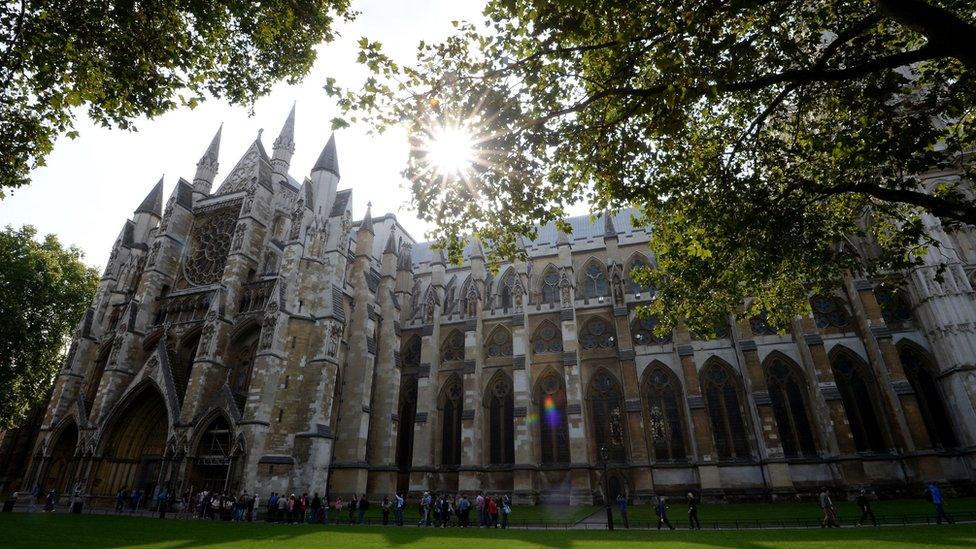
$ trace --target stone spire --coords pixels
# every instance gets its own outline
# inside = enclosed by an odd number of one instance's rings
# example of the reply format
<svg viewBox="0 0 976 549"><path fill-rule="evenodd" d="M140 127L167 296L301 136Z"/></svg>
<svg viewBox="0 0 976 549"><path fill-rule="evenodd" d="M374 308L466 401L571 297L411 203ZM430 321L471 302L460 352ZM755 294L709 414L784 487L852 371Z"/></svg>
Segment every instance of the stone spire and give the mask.
<svg viewBox="0 0 976 549"><path fill-rule="evenodd" d="M604 211L604 238L617 238L617 231L614 224L612 216L609 211Z"/></svg>
<svg viewBox="0 0 976 549"><path fill-rule="evenodd" d="M472 242L470 256L471 259L479 258L484 259L484 254L483 249L479 239L472 237Z"/></svg>
<svg viewBox="0 0 976 549"><path fill-rule="evenodd" d="M375 235L371 213L371 202L367 202L367 210L358 230L360 232L368 231L371 234Z"/></svg>
<svg viewBox="0 0 976 549"><path fill-rule="evenodd" d="M333 132L312 169L313 173L317 171L325 171L334 174L337 178L341 177L339 172L336 149L335 136Z"/></svg>
<svg viewBox="0 0 976 549"><path fill-rule="evenodd" d="M294 103L288 115L279 135L273 144L273 153L271 162L274 174L277 181L287 180L290 162L295 150L294 136L295 126L295 117L296 107Z"/></svg>
<svg viewBox="0 0 976 549"><path fill-rule="evenodd" d="M395 230L391 230L383 252L384 256L390 254L395 255L397 251L396 247L395 236Z"/></svg>
<svg viewBox="0 0 976 549"><path fill-rule="evenodd" d="M557 247L564 246L569 246L570 244L568 234L562 231L557 229L558 234L557 235Z"/></svg>
<svg viewBox="0 0 976 549"><path fill-rule="evenodd" d="M162 218L162 204L163 182L162 176L157 183L147 195L135 211L136 214L145 213L156 216L158 218Z"/></svg>
<svg viewBox="0 0 976 549"><path fill-rule="evenodd" d="M193 183L194 192L205 195L209 195L214 179L218 169L218 159L222 128L222 123L206 151L197 164L197 168Z"/></svg>

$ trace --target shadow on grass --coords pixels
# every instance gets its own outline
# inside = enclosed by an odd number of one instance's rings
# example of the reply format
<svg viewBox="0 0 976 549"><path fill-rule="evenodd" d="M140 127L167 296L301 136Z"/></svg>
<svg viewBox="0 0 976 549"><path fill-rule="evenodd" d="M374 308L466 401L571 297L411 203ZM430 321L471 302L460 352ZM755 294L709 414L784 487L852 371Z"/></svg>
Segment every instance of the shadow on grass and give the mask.
<svg viewBox="0 0 976 549"><path fill-rule="evenodd" d="M920 545L950 547L973 547L976 543L976 525L933 527L820 530L684 531L645 531L517 530L451 529L298 525L275 525L264 523L231 523L108 516L15 513L0 515L0 547L79 547L116 548L136 546L177 548L196 547L276 547L299 546L367 548L399 546L434 547L580 547L587 546L614 547L636 547L658 542L670 547L741 547L751 549L766 549L772 546L842 545L847 549L858 547L883 547Z"/></svg>

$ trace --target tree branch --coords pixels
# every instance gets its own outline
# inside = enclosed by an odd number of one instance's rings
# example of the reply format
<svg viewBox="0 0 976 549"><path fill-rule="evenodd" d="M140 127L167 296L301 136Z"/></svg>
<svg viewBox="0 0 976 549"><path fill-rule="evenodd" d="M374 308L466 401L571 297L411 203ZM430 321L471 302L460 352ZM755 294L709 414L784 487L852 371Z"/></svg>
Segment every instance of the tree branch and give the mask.
<svg viewBox="0 0 976 549"><path fill-rule="evenodd" d="M915 205L941 218L967 223L972 223L976 218L976 204L948 200L928 193L907 189L900 189L865 183L853 183L834 186L822 186L811 182L807 184L815 192L827 195L834 195L852 193L860 193L886 201Z"/></svg>
<svg viewBox="0 0 976 549"><path fill-rule="evenodd" d="M881 13L896 22L925 36L929 43L937 45L950 56L956 58L972 68L976 67L976 26L965 21L953 13L941 7L932 5L922 0L875 0Z"/></svg>

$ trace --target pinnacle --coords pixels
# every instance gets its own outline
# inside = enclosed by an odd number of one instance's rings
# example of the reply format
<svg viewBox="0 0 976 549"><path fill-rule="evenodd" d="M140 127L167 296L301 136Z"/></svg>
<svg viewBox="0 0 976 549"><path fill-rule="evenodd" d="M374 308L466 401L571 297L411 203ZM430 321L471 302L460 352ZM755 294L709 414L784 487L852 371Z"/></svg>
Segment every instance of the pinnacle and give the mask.
<svg viewBox="0 0 976 549"><path fill-rule="evenodd" d="M333 173L336 177L340 177L337 159L335 136L333 132L311 171L313 172L321 170Z"/></svg>
<svg viewBox="0 0 976 549"><path fill-rule="evenodd" d="M617 237L617 231L614 224L612 216L609 211L605 211L604 214L605 226L604 233L604 237Z"/></svg>
<svg viewBox="0 0 976 549"><path fill-rule="evenodd" d="M221 123L207 150L201 159L201 162L206 159L210 159L214 162L218 161L219 150L221 138L223 123Z"/></svg>
<svg viewBox="0 0 976 549"><path fill-rule="evenodd" d="M371 202L368 202L367 206L367 210L359 229L359 231L367 231L375 235L371 213ZM332 141L330 139L330 144Z"/></svg>
<svg viewBox="0 0 976 549"><path fill-rule="evenodd" d="M163 177L161 177L157 183L147 195L139 206L135 211L136 214L141 213L148 213L162 218L162 204L163 182Z"/></svg>
<svg viewBox="0 0 976 549"><path fill-rule="evenodd" d="M293 147L294 139L295 123L296 105L294 102L277 139L275 140L273 145L275 149Z"/></svg>

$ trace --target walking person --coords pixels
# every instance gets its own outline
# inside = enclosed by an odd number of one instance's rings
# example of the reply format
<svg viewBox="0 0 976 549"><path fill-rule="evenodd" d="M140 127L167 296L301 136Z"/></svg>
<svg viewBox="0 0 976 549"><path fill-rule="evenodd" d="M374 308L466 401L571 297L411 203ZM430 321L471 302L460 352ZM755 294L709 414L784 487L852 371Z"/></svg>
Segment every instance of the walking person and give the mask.
<svg viewBox="0 0 976 549"><path fill-rule="evenodd" d="M403 511L405 507L405 500L402 495L398 493L399 494L395 494L394 507L394 524L399 527L403 527Z"/></svg>
<svg viewBox="0 0 976 549"><path fill-rule="evenodd" d="M822 528L833 527L840 527L836 520L836 516L832 500L826 487L823 487L819 496L819 501L823 516L821 524Z"/></svg>
<svg viewBox="0 0 976 549"><path fill-rule="evenodd" d="M43 488L40 483L36 483L31 493L31 497L28 512L33 513L36 509L37 504L40 499L44 496Z"/></svg>
<svg viewBox="0 0 976 549"><path fill-rule="evenodd" d="M358 496L354 494L349 502L347 506L347 512L350 526L355 524L355 513L358 507Z"/></svg>
<svg viewBox="0 0 976 549"><path fill-rule="evenodd" d="M342 512L344 509L344 503L340 495L334 502L334 507L336 511L336 524L342 524Z"/></svg>
<svg viewBox="0 0 976 549"><path fill-rule="evenodd" d="M277 506L277 517L276 523L283 523L287 520L288 516L288 497L283 493L278 497Z"/></svg>
<svg viewBox="0 0 976 549"><path fill-rule="evenodd" d="M485 513L484 506L485 508L485 499L483 494L479 493L476 499L475 503L477 511L478 517L478 527L482 528L486 526Z"/></svg>
<svg viewBox="0 0 976 549"><path fill-rule="evenodd" d="M927 499L929 499L935 508L936 514L936 523L941 525L943 519L945 519L947 523L954 524L954 520L944 511L944 499L940 489L935 482L930 482L927 488Z"/></svg>
<svg viewBox="0 0 976 549"><path fill-rule="evenodd" d="M507 494L502 497L501 514L501 525L502 529L506 529L508 525L509 517L512 511L512 507L511 500Z"/></svg>
<svg viewBox="0 0 976 549"><path fill-rule="evenodd" d="M128 492L125 488L121 488L117 494L116 500L116 504L115 508L116 512L120 512L124 511L125 502L128 498Z"/></svg>
<svg viewBox="0 0 976 549"><path fill-rule="evenodd" d="M381 504L382 514L382 525L386 526L388 525L389 517L391 506L391 502L388 496L384 496L383 500Z"/></svg>
<svg viewBox="0 0 976 549"><path fill-rule="evenodd" d="M467 528L470 524L470 518L471 504L466 495L462 494L459 503L458 501L459 525L463 528Z"/></svg>
<svg viewBox="0 0 976 549"><path fill-rule="evenodd" d="M620 511L625 529L629 529L629 524L627 512L627 500L623 494L618 494L616 500L617 505Z"/></svg>
<svg viewBox="0 0 976 549"><path fill-rule="evenodd" d="M686 496L687 500L689 523L690 529L695 529L702 530L698 516L698 501L694 494L689 491Z"/></svg>
<svg viewBox="0 0 976 549"><path fill-rule="evenodd" d="M667 508L665 496L659 495L657 498L655 512L658 518L658 522L657 529L659 530L666 525L670 530L674 530L674 526L670 522L667 516Z"/></svg>
<svg viewBox="0 0 976 549"><path fill-rule="evenodd" d="M365 515L369 505L368 501L365 494L362 494L358 502L357 508L358 510L358 524L363 525L364 523Z"/></svg>
<svg viewBox="0 0 976 549"><path fill-rule="evenodd" d="M866 518L870 517L871 521L876 528L878 523L872 510L870 500L867 495L865 490L861 489L856 501L858 506L861 511L861 516L857 524L859 527L863 525Z"/></svg>
<svg viewBox="0 0 976 549"><path fill-rule="evenodd" d="M488 527L492 528L496 528L498 525L498 507L497 503L494 498L488 495L485 506L486 506L486 512L488 516Z"/></svg>
<svg viewBox="0 0 976 549"><path fill-rule="evenodd" d="M420 507L421 517L418 526L430 526L430 512L431 498L429 492L425 491L420 501Z"/></svg>

